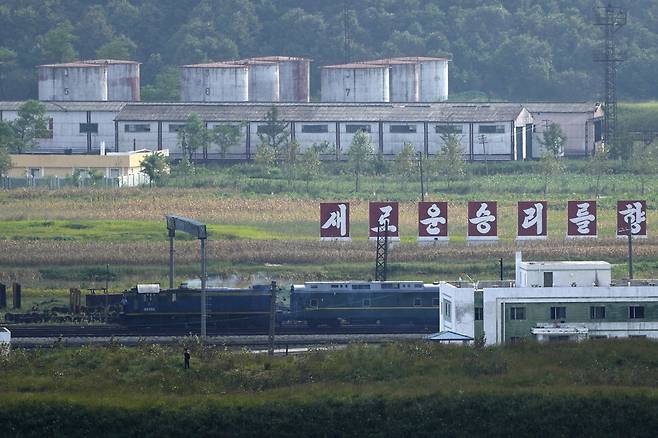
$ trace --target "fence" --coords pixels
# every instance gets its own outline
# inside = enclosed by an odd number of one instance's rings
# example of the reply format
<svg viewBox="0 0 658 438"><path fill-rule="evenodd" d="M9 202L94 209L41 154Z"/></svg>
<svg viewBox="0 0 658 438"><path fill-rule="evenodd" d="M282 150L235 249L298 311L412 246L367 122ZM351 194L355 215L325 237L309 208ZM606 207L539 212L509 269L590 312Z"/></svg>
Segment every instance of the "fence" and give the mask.
<svg viewBox="0 0 658 438"><path fill-rule="evenodd" d="M71 177L44 177L44 178L28 176L29 177L14 177L2 176L0 180L2 189L34 188L43 188L54 189L76 187L97 187L101 188L122 187L135 187L143 185L148 185L150 181L148 176L142 173L138 173L114 178L103 178L96 180L89 178L81 178L75 179Z"/></svg>

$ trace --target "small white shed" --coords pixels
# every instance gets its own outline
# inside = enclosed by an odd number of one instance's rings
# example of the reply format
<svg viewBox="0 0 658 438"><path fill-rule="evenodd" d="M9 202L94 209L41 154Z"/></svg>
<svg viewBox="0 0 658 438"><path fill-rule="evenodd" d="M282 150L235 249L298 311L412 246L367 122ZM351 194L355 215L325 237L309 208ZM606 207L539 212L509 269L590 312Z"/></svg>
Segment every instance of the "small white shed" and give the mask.
<svg viewBox="0 0 658 438"><path fill-rule="evenodd" d="M559 287L592 286L610 286L611 278L611 267L610 263L601 261L531 261L517 263L518 274L518 280L517 287Z"/></svg>

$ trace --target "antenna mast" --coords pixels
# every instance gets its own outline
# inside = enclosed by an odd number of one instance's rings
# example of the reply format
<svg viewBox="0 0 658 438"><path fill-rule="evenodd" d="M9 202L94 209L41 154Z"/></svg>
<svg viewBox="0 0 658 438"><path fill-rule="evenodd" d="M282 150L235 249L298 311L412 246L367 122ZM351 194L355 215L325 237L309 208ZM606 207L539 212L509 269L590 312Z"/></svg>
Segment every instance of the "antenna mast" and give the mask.
<svg viewBox="0 0 658 438"><path fill-rule="evenodd" d="M616 82L617 64L624 60L617 55L614 35L627 21L627 12L623 9L609 5L605 7L597 7L595 24L604 27L605 37L605 44L602 56L597 57L595 61L604 63L605 67L605 101L604 138L606 146L616 145L617 102L616 91Z"/></svg>

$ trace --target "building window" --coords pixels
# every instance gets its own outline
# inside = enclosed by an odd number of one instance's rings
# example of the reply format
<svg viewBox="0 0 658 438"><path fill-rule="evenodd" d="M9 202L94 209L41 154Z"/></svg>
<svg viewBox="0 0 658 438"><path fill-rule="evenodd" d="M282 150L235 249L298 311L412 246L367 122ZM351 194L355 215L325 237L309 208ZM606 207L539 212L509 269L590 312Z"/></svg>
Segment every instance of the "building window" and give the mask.
<svg viewBox="0 0 658 438"><path fill-rule="evenodd" d="M272 126L265 124L262 125L258 125L257 128L257 134L270 135L274 135L286 132L276 126Z"/></svg>
<svg viewBox="0 0 658 438"><path fill-rule="evenodd" d="M120 169L118 168L110 168L108 174L109 174L109 178L118 178L120 175Z"/></svg>
<svg viewBox="0 0 658 438"><path fill-rule="evenodd" d="M629 318L632 319L642 319L645 317L644 306L629 306Z"/></svg>
<svg viewBox="0 0 658 438"><path fill-rule="evenodd" d="M551 307L550 310L550 319L553 320L561 320L566 319L566 307L562 306L558 306L560 307Z"/></svg>
<svg viewBox="0 0 658 438"><path fill-rule="evenodd" d="M328 131L328 125L324 124L310 124L306 125L302 125L301 132L304 133L327 133Z"/></svg>
<svg viewBox="0 0 658 438"><path fill-rule="evenodd" d="M439 298L432 298L432 306L436 307L439 306Z"/></svg>
<svg viewBox="0 0 658 438"><path fill-rule="evenodd" d="M135 133L142 132L150 132L151 128L150 124L126 124L124 127L125 132Z"/></svg>
<svg viewBox="0 0 658 438"><path fill-rule="evenodd" d="M80 123L79 130L80 133L98 133L98 123Z"/></svg>
<svg viewBox="0 0 658 438"><path fill-rule="evenodd" d="M435 128L435 132L438 134L462 134L463 132L463 126L461 125L456 125L445 124L441 125L436 125Z"/></svg>
<svg viewBox="0 0 658 438"><path fill-rule="evenodd" d="M318 299L310 299L309 306L313 308L317 308L318 306Z"/></svg>
<svg viewBox="0 0 658 438"><path fill-rule="evenodd" d="M505 132L505 125L479 125L479 133L482 134L504 134Z"/></svg>
<svg viewBox="0 0 658 438"><path fill-rule="evenodd" d="M370 288L370 284L353 284L352 287L353 290L369 290Z"/></svg>
<svg viewBox="0 0 658 438"><path fill-rule="evenodd" d="M511 307L510 310L510 320L524 320L526 319L525 314L525 307Z"/></svg>
<svg viewBox="0 0 658 438"><path fill-rule="evenodd" d="M594 320L599 319L605 319L606 315L605 306L590 306L590 319Z"/></svg>
<svg viewBox="0 0 658 438"><path fill-rule="evenodd" d="M361 131L365 133L371 133L371 125L367 124L347 124L345 128L345 132L347 133L354 134L358 132L359 131Z"/></svg>
<svg viewBox="0 0 658 438"><path fill-rule="evenodd" d="M451 302L446 300L444 300L443 305L443 309L444 317L448 319L452 318L451 317Z"/></svg>
<svg viewBox="0 0 658 438"><path fill-rule="evenodd" d="M483 319L483 308L481 307L475 307L474 312L474 319L477 321L482 321Z"/></svg>
<svg viewBox="0 0 658 438"><path fill-rule="evenodd" d="M414 298L414 306L418 307L423 305L423 300L420 298Z"/></svg>
<svg viewBox="0 0 658 438"><path fill-rule="evenodd" d="M371 305L371 301L368 297L367 299L363 299L363 307L370 307Z"/></svg>
<svg viewBox="0 0 658 438"><path fill-rule="evenodd" d="M172 133L177 133L183 130L186 126L186 124L169 124L168 127L169 132Z"/></svg>
<svg viewBox="0 0 658 438"><path fill-rule="evenodd" d="M389 130L390 133L402 133L400 134L409 133L416 133L417 131L417 126L415 125L390 125Z"/></svg>
<svg viewBox="0 0 658 438"><path fill-rule="evenodd" d="M40 168L29 168L28 171L29 176L33 178L40 178L42 175L42 169Z"/></svg>

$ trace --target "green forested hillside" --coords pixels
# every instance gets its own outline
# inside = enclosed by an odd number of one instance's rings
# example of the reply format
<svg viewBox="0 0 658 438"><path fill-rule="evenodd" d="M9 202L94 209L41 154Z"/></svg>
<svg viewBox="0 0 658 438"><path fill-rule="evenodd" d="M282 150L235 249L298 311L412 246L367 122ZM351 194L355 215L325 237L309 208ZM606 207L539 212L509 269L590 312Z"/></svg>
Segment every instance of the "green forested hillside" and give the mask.
<svg viewBox="0 0 658 438"><path fill-rule="evenodd" d="M319 95L319 65L345 61L343 1L306 0L1 0L0 5L0 100L23 99L36 96L36 64L94 57L130 58L143 62L142 73L143 96L145 100L177 99L178 86L176 65L187 63L271 54L306 56L314 59L312 90L314 96ZM353 59L406 55L452 55L450 86L452 95L476 91L489 98L523 100L595 99L599 97L602 67L593 61L594 53L601 47L602 30L593 24L595 7L603 3L595 0L506 0L496 1L464 0L348 0ZM616 4L629 10L628 25L619 32L622 53L626 60L619 69L619 97L633 100L658 98L658 25L658 2L651 0L617 0Z"/></svg>

